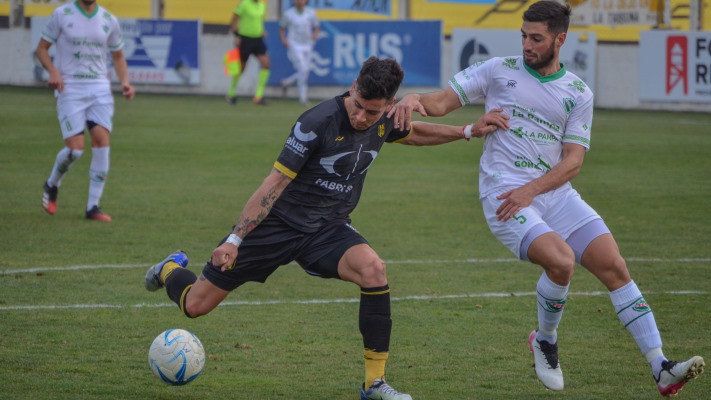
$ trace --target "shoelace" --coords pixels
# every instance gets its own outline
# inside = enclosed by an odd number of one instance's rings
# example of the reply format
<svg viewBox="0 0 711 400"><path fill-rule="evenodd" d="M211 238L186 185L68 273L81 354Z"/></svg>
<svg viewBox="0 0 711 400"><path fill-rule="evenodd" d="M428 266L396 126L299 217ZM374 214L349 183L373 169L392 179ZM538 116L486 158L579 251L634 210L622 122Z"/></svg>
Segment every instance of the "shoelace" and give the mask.
<svg viewBox="0 0 711 400"><path fill-rule="evenodd" d="M659 373L659 377L654 377L656 382L659 383L661 379L661 373L665 371L669 374L674 377L676 377L671 371L678 363L679 362L669 361L663 361L662 363L662 367Z"/></svg>
<svg viewBox="0 0 711 400"><path fill-rule="evenodd" d="M552 345L546 341L538 341L539 346L545 357L548 364L551 369L554 369L558 367L558 359L557 344Z"/></svg>
<svg viewBox="0 0 711 400"><path fill-rule="evenodd" d="M385 394L397 395L402 394L390 386L384 381L381 381L382 383L376 387L378 390Z"/></svg>

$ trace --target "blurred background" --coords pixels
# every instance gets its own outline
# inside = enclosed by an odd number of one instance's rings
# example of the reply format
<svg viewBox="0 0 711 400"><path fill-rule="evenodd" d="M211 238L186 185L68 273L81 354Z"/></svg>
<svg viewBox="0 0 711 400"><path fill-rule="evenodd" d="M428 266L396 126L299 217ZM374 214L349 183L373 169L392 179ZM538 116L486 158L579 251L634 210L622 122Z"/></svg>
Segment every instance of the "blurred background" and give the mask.
<svg viewBox="0 0 711 400"><path fill-rule="evenodd" d="M313 54L309 92L313 98L328 98L349 87L363 60L372 55L395 58L404 66L406 77L399 96L412 91L433 91L444 86L453 74L473 63L495 56L521 55L520 30L523 12L533 1L515 0L310 0L308 5L315 8L321 23L321 33ZM596 107L603 108L711 112L711 2L707 0L571 0L573 15L567 41L561 52L561 61L594 90ZM241 0L214 0L207 2L187 0L99 0L99 4L119 18L123 31L130 78L138 92L225 95L229 82L222 63L224 54L235 45L229 26L234 9ZM33 52L52 10L70 0L0 0L0 85L44 87L47 75L34 57ZM279 38L278 22L285 10L292 5L291 0L267 0L266 41L272 66L266 97L283 96L279 81L294 72ZM241 79L237 95L250 95L255 79ZM252 58L245 67L245 74L256 74L258 64ZM286 96L296 97L296 88L290 88Z"/></svg>

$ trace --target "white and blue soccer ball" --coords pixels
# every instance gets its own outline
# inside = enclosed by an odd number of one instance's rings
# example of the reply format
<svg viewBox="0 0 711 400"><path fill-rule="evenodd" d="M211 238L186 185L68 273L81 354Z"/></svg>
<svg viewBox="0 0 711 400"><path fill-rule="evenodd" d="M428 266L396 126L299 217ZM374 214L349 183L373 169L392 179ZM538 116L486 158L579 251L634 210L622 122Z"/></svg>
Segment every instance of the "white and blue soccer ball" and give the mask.
<svg viewBox="0 0 711 400"><path fill-rule="evenodd" d="M169 329L158 335L151 345L148 356L149 365L154 375L163 381L172 385L184 385L192 381L199 376L205 366L205 351L199 339L189 331L181 329Z"/></svg>

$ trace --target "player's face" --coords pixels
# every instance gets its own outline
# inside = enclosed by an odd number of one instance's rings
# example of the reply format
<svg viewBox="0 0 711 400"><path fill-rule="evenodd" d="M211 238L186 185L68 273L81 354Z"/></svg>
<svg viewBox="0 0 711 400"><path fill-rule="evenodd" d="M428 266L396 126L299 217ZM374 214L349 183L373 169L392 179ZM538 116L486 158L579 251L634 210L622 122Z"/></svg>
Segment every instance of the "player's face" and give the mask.
<svg viewBox="0 0 711 400"><path fill-rule="evenodd" d="M557 72L558 53L565 39L566 33L561 33L556 35L549 31L546 23L542 22L532 22L524 21L521 28L523 53L524 61L528 67L538 71L553 67Z"/></svg>
<svg viewBox="0 0 711 400"><path fill-rule="evenodd" d="M357 130L366 130L378 121L381 117L390 107L394 100L380 99L375 99L367 100L362 98L356 89L354 84L350 91L350 96L345 100L346 109L348 113L350 122L353 128Z"/></svg>

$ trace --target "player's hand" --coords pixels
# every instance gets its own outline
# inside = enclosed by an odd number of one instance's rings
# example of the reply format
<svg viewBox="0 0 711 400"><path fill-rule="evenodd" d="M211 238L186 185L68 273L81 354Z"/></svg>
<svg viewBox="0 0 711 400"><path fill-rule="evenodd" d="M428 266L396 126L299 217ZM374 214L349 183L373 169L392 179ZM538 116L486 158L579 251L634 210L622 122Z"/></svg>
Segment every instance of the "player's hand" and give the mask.
<svg viewBox="0 0 711 400"><path fill-rule="evenodd" d="M420 103L418 94L412 93L405 96L396 104L390 109L387 115L387 119L393 117L394 121L394 128L401 130L410 130L411 116L413 111L419 112L423 117L427 116L424 106Z"/></svg>
<svg viewBox="0 0 711 400"><path fill-rule="evenodd" d="M50 72L48 83L49 88L57 90L58 92L62 92L64 88L64 84L63 80L61 76L57 70L53 70L55 71Z"/></svg>
<svg viewBox="0 0 711 400"><path fill-rule="evenodd" d="M487 134L491 133L500 128L504 130L508 130L509 126L508 124L509 116L503 113L503 109L493 109L485 114L476 122L472 126L471 132L473 137L481 138Z"/></svg>
<svg viewBox="0 0 711 400"><path fill-rule="evenodd" d="M126 83L122 85L123 91L123 95L127 100L131 100L134 98L135 94L135 88L131 85L127 83Z"/></svg>
<svg viewBox="0 0 711 400"><path fill-rule="evenodd" d="M536 193L525 186L523 186L504 193L498 196L497 199L504 200L496 211L497 219L499 221L505 221L513 217L521 210L529 206L536 194Z"/></svg>
<svg viewBox="0 0 711 400"><path fill-rule="evenodd" d="M214 267L219 268L223 272L227 270L232 269L234 262L237 258L238 250L237 246L230 243L223 243L214 250L213 252L211 261Z"/></svg>

